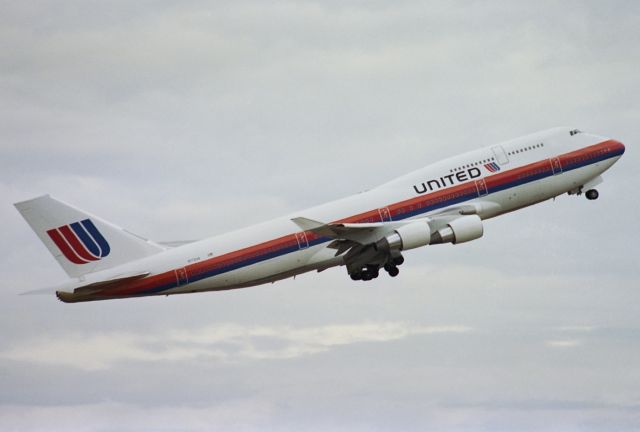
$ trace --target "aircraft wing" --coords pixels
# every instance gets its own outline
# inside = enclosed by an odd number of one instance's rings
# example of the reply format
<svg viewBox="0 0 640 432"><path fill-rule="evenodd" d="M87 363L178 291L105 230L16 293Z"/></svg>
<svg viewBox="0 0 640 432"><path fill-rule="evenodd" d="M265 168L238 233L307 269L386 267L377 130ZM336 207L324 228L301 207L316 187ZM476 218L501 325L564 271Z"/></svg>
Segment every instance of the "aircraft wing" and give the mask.
<svg viewBox="0 0 640 432"><path fill-rule="evenodd" d="M501 206L495 202L489 201L479 201L471 204L455 205L430 214L431 220L436 221L443 220L452 217L456 217L468 215L483 215L483 219L490 214L501 210Z"/></svg>
<svg viewBox="0 0 640 432"><path fill-rule="evenodd" d="M302 217L291 219L299 228L334 240L327 246L336 250L335 256L341 255L349 273L354 279L364 274L377 275L378 268L383 267L392 274L397 274L397 266L403 262L402 251L430 244L443 243L460 243L476 239L483 235L483 228L480 214L494 210L493 203L474 203L476 204L451 207L427 217L398 221L367 223L326 223Z"/></svg>
<svg viewBox="0 0 640 432"><path fill-rule="evenodd" d="M364 244L374 242L386 235L393 232L396 227L406 224L408 222L390 222L368 223L325 223L302 217L298 217L291 220L304 231L310 231L321 236L328 237L339 240L349 240L358 243Z"/></svg>
<svg viewBox="0 0 640 432"><path fill-rule="evenodd" d="M413 224L420 224L427 237L426 245L430 233L429 218L416 219L404 221L398 221L371 223L325 223L302 217L298 217L291 220L303 230L334 239L327 247L336 249L335 256L343 255L344 262L347 266L349 274L359 273L364 266L371 265L380 267L394 259L401 259L400 250L393 251L383 245L386 238L406 226Z"/></svg>
<svg viewBox="0 0 640 432"><path fill-rule="evenodd" d="M169 248L174 248L195 242L198 240L173 240L169 241L158 241L157 244L168 247Z"/></svg>

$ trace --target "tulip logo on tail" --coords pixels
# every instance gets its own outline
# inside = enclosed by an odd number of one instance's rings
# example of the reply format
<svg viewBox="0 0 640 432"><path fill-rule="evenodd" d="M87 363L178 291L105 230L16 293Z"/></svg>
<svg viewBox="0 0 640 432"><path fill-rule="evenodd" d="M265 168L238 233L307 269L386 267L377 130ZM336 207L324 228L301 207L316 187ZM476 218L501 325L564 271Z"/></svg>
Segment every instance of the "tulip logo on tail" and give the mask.
<svg viewBox="0 0 640 432"><path fill-rule="evenodd" d="M500 166L496 163L494 162L490 162L492 163L486 164L483 166L489 171L493 173L501 170Z"/></svg>
<svg viewBox="0 0 640 432"><path fill-rule="evenodd" d="M99 260L109 255L110 251L110 247L108 243L90 219L87 219L58 227L47 231L48 235L68 260L75 264L85 264L90 262Z"/></svg>

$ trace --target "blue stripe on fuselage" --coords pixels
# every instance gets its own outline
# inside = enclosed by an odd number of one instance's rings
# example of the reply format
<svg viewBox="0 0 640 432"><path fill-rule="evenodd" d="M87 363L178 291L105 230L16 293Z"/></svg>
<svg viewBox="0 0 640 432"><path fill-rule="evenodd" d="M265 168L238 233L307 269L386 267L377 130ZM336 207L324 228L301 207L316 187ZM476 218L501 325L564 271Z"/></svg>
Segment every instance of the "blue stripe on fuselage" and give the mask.
<svg viewBox="0 0 640 432"><path fill-rule="evenodd" d="M225 273L255 264L301 250L297 245L292 247L286 247L275 251L271 251L267 253L205 272L189 276L189 283L194 282ZM477 192L474 192L446 200L439 203L394 215L392 220L401 220L457 204L474 199L479 198ZM485 197L490 194L522 185L553 176L552 170L548 169L541 173L528 176L497 186L488 189L488 194L481 197ZM625 150L613 150L593 158L592 158L562 167L563 172L570 171L608 159L621 155ZM331 241L332 239L328 237L320 237L310 241L308 247L314 246ZM144 293L154 293L177 287L177 282L170 286L164 286L144 291ZM502 175L509 171L505 171Z"/></svg>

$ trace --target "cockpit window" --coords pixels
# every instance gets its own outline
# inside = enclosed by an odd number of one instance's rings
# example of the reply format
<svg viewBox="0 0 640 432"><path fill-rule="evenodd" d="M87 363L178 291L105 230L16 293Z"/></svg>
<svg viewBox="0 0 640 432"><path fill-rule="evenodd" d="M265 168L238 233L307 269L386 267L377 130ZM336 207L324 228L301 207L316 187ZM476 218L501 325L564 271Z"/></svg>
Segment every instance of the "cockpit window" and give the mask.
<svg viewBox="0 0 640 432"><path fill-rule="evenodd" d="M574 129L569 132L571 136L581 133L582 133L582 131L578 129Z"/></svg>

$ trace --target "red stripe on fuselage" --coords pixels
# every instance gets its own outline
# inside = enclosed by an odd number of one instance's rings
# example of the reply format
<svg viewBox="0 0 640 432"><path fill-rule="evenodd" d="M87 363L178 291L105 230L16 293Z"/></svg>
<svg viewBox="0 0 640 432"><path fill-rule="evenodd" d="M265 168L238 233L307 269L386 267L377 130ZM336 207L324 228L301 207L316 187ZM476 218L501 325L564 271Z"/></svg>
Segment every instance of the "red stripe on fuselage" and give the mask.
<svg viewBox="0 0 640 432"><path fill-rule="evenodd" d="M237 263L281 249L297 246L295 234L285 236L205 260L185 267L187 271L189 279L206 272ZM460 197L473 195L470 199L478 198L478 192L473 181L472 181L392 204L387 206L393 220L401 219L401 215ZM549 158L536 162L496 174L484 177L488 190L516 181L543 173L553 173ZM169 285L176 282L174 270L172 270L143 279L126 283L122 288L111 289L105 294L105 298L131 295L135 296L158 287ZM564 166L577 158L596 159L602 152L609 153L625 148L622 144L614 140L608 141L587 147L559 156L560 163ZM338 220L332 223L358 223L381 222L380 213L375 209ZM311 232L305 232L309 243L321 236Z"/></svg>
<svg viewBox="0 0 640 432"><path fill-rule="evenodd" d="M560 162L562 167L584 162L610 153L619 152L623 153L625 149L624 145L618 141L614 140L609 140L602 143L591 146L558 156Z"/></svg>

